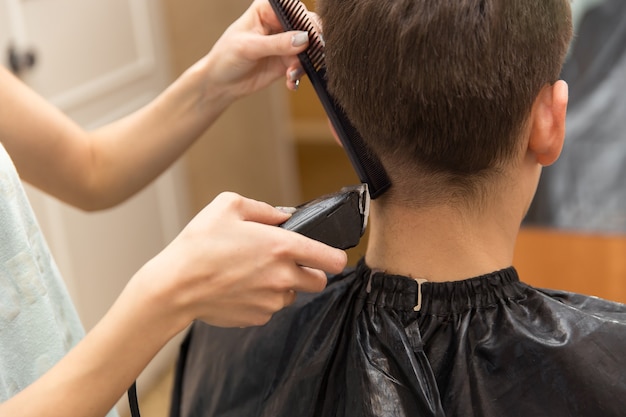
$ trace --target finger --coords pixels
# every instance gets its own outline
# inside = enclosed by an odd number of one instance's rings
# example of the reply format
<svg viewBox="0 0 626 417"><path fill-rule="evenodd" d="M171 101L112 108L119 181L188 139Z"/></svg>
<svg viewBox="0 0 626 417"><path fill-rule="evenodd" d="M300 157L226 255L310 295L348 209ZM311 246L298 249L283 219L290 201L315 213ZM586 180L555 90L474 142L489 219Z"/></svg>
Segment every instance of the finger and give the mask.
<svg viewBox="0 0 626 417"><path fill-rule="evenodd" d="M290 215L294 214L297 210L297 208L293 207L276 206L275 208L282 212Z"/></svg>
<svg viewBox="0 0 626 417"><path fill-rule="evenodd" d="M268 0L256 0L252 7L256 7L256 11L258 18L264 26L270 29L273 33L280 32L284 30L274 10L270 4Z"/></svg>
<svg viewBox="0 0 626 417"><path fill-rule="evenodd" d="M287 88L293 91L297 91L302 77L305 73L303 69L299 64L299 60L297 62L287 68L286 75L286 84Z"/></svg>
<svg viewBox="0 0 626 417"><path fill-rule="evenodd" d="M299 63L295 63L287 68L287 77L288 81L296 82L296 81L300 80L303 75L305 74L304 70L301 65L300 67Z"/></svg>
<svg viewBox="0 0 626 417"><path fill-rule="evenodd" d="M345 251L337 249L315 240L306 237L295 232L279 229L280 232L291 235L291 251L290 256L295 260L298 265L324 271L331 273L340 273L347 264L347 255Z"/></svg>
<svg viewBox="0 0 626 417"><path fill-rule="evenodd" d="M282 32L284 29L273 9L267 0L257 0L255 4L257 6L257 10L258 16L261 21L263 25L267 27L275 33L278 32ZM307 13L308 10L305 4L300 1L298 7L302 7Z"/></svg>
<svg viewBox="0 0 626 417"><path fill-rule="evenodd" d="M287 79L285 83L285 84L287 88L288 89L295 92L296 91L299 89L300 80L292 81L288 79Z"/></svg>
<svg viewBox="0 0 626 417"><path fill-rule="evenodd" d="M284 306L286 307L292 304L296 301L297 296L297 292L294 290L288 290L284 295Z"/></svg>
<svg viewBox="0 0 626 417"><path fill-rule="evenodd" d="M224 210L232 212L242 220L247 221L251 221L268 225L277 225L287 220L291 215L287 210L276 208L266 203L244 197L234 193L221 193L214 201L215 204L222 205Z"/></svg>
<svg viewBox="0 0 626 417"><path fill-rule="evenodd" d="M249 39L247 48L250 59L261 59L270 56L294 56L303 51L308 47L309 41L307 32L295 31L290 31L272 35L260 36L254 36Z"/></svg>
<svg viewBox="0 0 626 417"><path fill-rule="evenodd" d="M327 286L327 275L323 271L306 267L296 267L300 269L293 275L295 280L292 286L294 293L298 292L315 293L320 292Z"/></svg>
<svg viewBox="0 0 626 417"><path fill-rule="evenodd" d="M293 91L297 91L299 88L300 82L301 82L299 78L296 78L292 80L291 77L288 77L285 82L287 88Z"/></svg>

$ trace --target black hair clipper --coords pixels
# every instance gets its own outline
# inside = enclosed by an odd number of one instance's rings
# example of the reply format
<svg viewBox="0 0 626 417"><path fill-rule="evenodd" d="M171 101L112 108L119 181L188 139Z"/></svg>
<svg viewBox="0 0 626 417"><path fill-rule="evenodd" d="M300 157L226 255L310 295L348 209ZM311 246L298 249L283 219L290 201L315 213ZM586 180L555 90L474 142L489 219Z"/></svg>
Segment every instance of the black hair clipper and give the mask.
<svg viewBox="0 0 626 417"><path fill-rule="evenodd" d="M347 249L357 245L366 228L369 214L370 197L367 184L362 184L356 186L344 187L338 192L320 197L296 207L296 210L288 220L279 226L285 229L294 231L339 249Z"/></svg>
<svg viewBox="0 0 626 417"><path fill-rule="evenodd" d="M323 196L298 206L290 218L279 226L287 230L291 230L339 249L348 249L357 245L366 228L369 214L370 196L366 183L360 185L345 187L338 192ZM136 383L135 381L128 390L128 398L132 417L140 417Z"/></svg>

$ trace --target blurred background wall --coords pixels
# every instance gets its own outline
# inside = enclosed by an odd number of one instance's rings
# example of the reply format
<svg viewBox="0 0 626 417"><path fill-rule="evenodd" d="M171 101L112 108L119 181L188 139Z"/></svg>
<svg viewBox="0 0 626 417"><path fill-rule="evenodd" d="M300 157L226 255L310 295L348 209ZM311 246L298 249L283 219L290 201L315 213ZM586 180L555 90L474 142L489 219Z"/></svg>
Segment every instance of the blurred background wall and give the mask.
<svg viewBox="0 0 626 417"><path fill-rule="evenodd" d="M626 234L626 117L626 97L623 93L626 89L626 2L619 0L588 1L589 7L577 20L577 34L562 72L562 78L569 84L569 99L566 142L559 160L552 166L545 168L534 203L527 218L526 223L574 231L610 234Z"/></svg>
<svg viewBox="0 0 626 417"><path fill-rule="evenodd" d="M622 0L578 0L572 3L574 13L575 37L563 69L562 77L569 85L569 100L566 138L562 154L557 162L544 170L535 199L527 217L518 248L517 265L523 273L523 278L538 285L569 289L626 303L626 150L626 97L623 93L626 87L626 3Z"/></svg>
<svg viewBox="0 0 626 417"><path fill-rule="evenodd" d="M193 210L197 211L207 203L218 193L225 190L238 192L252 198L262 199L277 205L295 204L299 197L295 150L291 138L287 91L280 82L269 88L235 103L189 152L186 158ZM246 0L214 1L180 0L163 0L170 44L171 67L175 77L204 55L229 24L242 14L250 2Z"/></svg>

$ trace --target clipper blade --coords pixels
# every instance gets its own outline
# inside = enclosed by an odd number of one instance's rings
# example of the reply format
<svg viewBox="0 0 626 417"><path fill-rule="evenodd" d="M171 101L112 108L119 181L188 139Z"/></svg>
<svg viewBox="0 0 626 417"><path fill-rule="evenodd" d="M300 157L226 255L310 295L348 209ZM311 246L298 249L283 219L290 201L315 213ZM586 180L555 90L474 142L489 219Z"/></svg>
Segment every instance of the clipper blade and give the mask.
<svg viewBox="0 0 626 417"><path fill-rule="evenodd" d="M346 249L356 246L359 242L366 228L368 220L370 199L367 184L361 184L356 186L344 187L338 192L318 198L296 207L296 211L287 221L279 226L285 229L294 231L339 249Z"/></svg>

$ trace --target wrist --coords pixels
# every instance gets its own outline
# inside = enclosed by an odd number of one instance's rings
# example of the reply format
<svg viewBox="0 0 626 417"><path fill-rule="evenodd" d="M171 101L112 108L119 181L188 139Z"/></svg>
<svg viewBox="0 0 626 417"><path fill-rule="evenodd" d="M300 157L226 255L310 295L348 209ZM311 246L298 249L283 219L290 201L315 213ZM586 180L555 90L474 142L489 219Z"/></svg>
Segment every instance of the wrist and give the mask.
<svg viewBox="0 0 626 417"><path fill-rule="evenodd" d="M211 53L198 61L193 65L181 76L181 80L187 84L186 90L189 92L189 97L193 98L195 108L203 112L207 112L216 114L220 114L238 98L235 91L229 83L214 74L217 65L212 62Z"/></svg>
<svg viewBox="0 0 626 417"><path fill-rule="evenodd" d="M164 344L187 327L193 321L193 315L189 313L185 303L181 298L181 291L175 284L177 279L170 277L176 269L174 265L161 266L157 259L152 259L145 264L133 277L129 282L120 299L125 298L135 306L133 309L137 315L142 316L142 320L147 329L153 329L157 338L163 338L162 343Z"/></svg>

